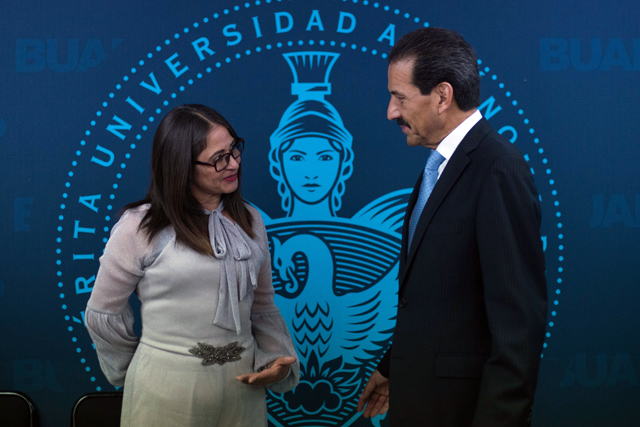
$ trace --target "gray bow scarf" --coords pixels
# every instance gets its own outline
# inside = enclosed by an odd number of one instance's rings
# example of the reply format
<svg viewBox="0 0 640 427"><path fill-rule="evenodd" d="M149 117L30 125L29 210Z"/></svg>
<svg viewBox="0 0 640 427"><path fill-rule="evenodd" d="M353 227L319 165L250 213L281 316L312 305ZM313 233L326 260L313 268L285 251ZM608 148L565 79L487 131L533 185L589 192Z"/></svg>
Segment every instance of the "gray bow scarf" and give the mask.
<svg viewBox="0 0 640 427"><path fill-rule="evenodd" d="M223 204L221 202L217 209L210 212L208 225L210 241L215 258L221 261L218 305L215 310L213 324L224 329L234 331L239 335L241 331L241 323L239 305L239 301L245 298L249 291L249 279L253 291L257 286L257 280L259 268L259 260L260 248L247 234L222 214Z"/></svg>

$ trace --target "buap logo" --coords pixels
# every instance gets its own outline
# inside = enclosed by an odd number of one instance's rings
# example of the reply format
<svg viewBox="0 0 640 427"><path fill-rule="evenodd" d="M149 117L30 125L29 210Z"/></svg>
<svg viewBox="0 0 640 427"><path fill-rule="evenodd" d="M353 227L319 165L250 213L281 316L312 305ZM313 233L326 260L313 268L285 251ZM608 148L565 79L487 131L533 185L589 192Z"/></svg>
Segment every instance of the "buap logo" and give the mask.
<svg viewBox="0 0 640 427"><path fill-rule="evenodd" d="M540 38L540 69L544 71L562 71L571 67L578 71L606 71L613 70L636 71L640 70L640 39L626 40L619 38L614 38L607 40L596 38L589 39L572 38L568 40L563 38Z"/></svg>
<svg viewBox="0 0 640 427"><path fill-rule="evenodd" d="M282 3L269 0L235 5L211 13L150 47L124 76L114 77L114 90L104 96L80 139L64 183L56 240L57 286L70 340L90 381L101 391L107 384L101 373L89 338L83 327L83 312L94 282L100 256L119 207L138 197L148 179L145 171L156 124L173 106L194 101L222 108L237 129L252 136L245 157L245 187L251 181L252 201L263 211L273 262L273 279L278 304L291 331L302 363L301 384L287 394L268 393L269 420L274 426L351 425L380 425L381 419L363 420L355 410L358 395L393 336L400 231L409 190L421 170L405 171L403 157L391 155L405 140L384 118L387 53L397 36L430 24L413 13L367 1L351 2ZM544 212L543 232L554 320L559 300L564 258L558 196L550 165L525 111L497 73L479 60L485 99L479 109L496 129L521 149L536 179ZM386 181L395 180L393 186L381 192L374 180L387 170ZM380 74L356 71L380 69ZM344 205L355 206L348 215ZM549 322L548 338L555 323ZM371 179L361 179L364 170Z"/></svg>
<svg viewBox="0 0 640 427"><path fill-rule="evenodd" d="M609 355L605 353L600 353L594 356L584 353L580 353L571 359L559 387L563 388L577 386L588 388L607 387L637 387L639 383L637 374L638 370L637 365L639 358L628 353L617 353L613 355Z"/></svg>
<svg viewBox="0 0 640 427"><path fill-rule="evenodd" d="M39 72L48 69L57 73L62 73L75 71L80 72L85 72L90 68L96 67L105 59L106 51L102 39L89 39L85 42L78 39L61 40L57 39L48 39L44 41L40 39L16 39L15 61L15 72ZM109 44L112 51L123 39L112 39Z"/></svg>

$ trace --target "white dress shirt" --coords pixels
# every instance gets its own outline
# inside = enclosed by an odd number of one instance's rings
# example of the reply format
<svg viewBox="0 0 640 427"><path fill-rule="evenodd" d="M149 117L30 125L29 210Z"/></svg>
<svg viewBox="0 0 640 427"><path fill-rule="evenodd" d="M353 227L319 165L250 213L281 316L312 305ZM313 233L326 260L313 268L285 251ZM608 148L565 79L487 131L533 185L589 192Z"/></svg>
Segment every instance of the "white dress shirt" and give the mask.
<svg viewBox="0 0 640 427"><path fill-rule="evenodd" d="M438 179L440 178L449 160L461 142L474 125L483 117L479 110L477 110L461 123L441 141L436 149L445 159L438 169Z"/></svg>

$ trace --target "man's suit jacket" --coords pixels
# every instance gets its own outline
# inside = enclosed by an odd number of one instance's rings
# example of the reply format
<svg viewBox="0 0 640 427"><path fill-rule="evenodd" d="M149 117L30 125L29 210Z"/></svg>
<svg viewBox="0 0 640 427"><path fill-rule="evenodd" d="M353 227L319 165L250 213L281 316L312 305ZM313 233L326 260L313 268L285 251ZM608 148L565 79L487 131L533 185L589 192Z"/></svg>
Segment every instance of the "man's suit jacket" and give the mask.
<svg viewBox="0 0 640 427"><path fill-rule="evenodd" d="M545 329L547 301L544 261L540 232L541 215L538 195L528 165L519 151L493 130L485 119L481 119L468 133L453 154L436 184L417 224L411 247L407 255L408 225L421 183L421 177L416 184L405 216L400 265L397 321L392 346L380 362L377 370L390 379L390 418L392 427L433 426L451 427L462 426L528 426L535 389Z"/></svg>

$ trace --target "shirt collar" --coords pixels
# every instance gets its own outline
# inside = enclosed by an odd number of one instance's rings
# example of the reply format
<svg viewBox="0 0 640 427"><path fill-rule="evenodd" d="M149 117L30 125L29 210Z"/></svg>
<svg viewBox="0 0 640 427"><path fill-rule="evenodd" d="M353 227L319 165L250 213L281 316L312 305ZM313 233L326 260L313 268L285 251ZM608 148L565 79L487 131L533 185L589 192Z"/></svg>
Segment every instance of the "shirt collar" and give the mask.
<svg viewBox="0 0 640 427"><path fill-rule="evenodd" d="M477 110L461 123L441 141L436 150L444 157L447 162L450 159L454 152L466 135L471 129L482 117L482 115L479 110Z"/></svg>

